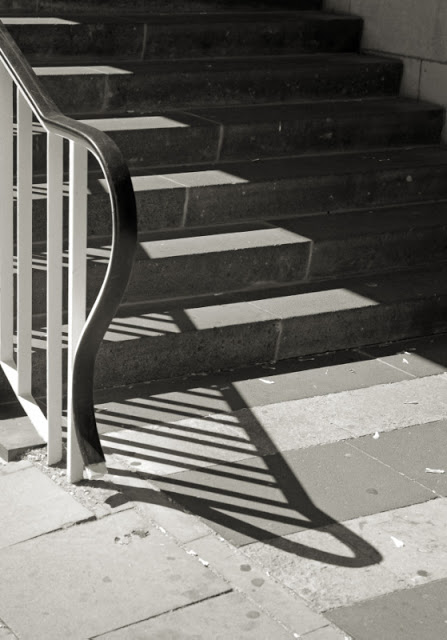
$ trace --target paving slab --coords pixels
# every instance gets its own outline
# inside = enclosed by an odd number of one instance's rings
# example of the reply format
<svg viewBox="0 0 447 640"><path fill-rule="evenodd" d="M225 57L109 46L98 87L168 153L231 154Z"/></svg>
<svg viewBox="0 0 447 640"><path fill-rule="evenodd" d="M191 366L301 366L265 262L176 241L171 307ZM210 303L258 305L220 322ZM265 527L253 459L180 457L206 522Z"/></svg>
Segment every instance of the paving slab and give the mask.
<svg viewBox="0 0 447 640"><path fill-rule="evenodd" d="M329 625L327 626L316 630L306 635L305 638L307 640L350 640L352 639L339 629Z"/></svg>
<svg viewBox="0 0 447 640"><path fill-rule="evenodd" d="M25 451L31 448L42 447L47 443L43 439L37 432L28 417L22 415L22 417L10 419L0 419L0 458L2 458L7 462L14 460Z"/></svg>
<svg viewBox="0 0 447 640"><path fill-rule="evenodd" d="M33 464L27 460L18 460L20 461L15 461L8 463L4 463L0 460L0 475L8 475L24 469L31 468Z"/></svg>
<svg viewBox="0 0 447 640"><path fill-rule="evenodd" d="M25 541L72 524L93 518L93 514L81 505L65 491L56 485L46 476L37 469L27 464L23 465L19 464L12 473L1 473L0 478L0 518L2 525L0 529L0 549Z"/></svg>
<svg viewBox="0 0 447 640"><path fill-rule="evenodd" d="M432 499L435 495L429 490L343 442L339 442L263 457L255 457L197 470L151 479L154 483L174 500L202 518L221 535L238 547L257 540L266 540L304 529L326 526L331 523Z"/></svg>
<svg viewBox="0 0 447 640"><path fill-rule="evenodd" d="M342 557L347 555L339 531L339 525L333 525L323 529L298 533L276 541L269 546L259 543L245 547L244 552L254 561L268 568L271 575L293 589L313 606L322 611L358 602L400 589L406 589L437 580L447 578L447 544L444 534L447 522L447 499L437 499L428 502L358 518L343 524L356 538L356 545L364 557L366 549L361 546L367 544L382 558L379 563L355 567L342 566ZM327 561L317 561L317 553L313 557L306 557L303 552L293 554L300 544L328 554ZM329 563L329 553L340 556L338 562Z"/></svg>
<svg viewBox="0 0 447 640"><path fill-rule="evenodd" d="M333 610L325 614L357 640L411 640L439 640L446 637L447 629L447 579L445 579L412 589L400 591L348 607Z"/></svg>
<svg viewBox="0 0 447 640"><path fill-rule="evenodd" d="M433 501L358 519L349 524L351 530L362 536L378 549L383 557L383 566L397 577L403 586L410 587L439 579L447 578L447 540L444 532L447 526L447 499L437 499Z"/></svg>
<svg viewBox="0 0 447 640"><path fill-rule="evenodd" d="M307 400L309 407L313 405L319 420L325 420L338 427L345 429L353 436L359 436L371 433L387 431L412 425L426 423L447 418L447 398L446 389L447 377L443 374L423 378L406 380L392 384L386 384Z"/></svg>
<svg viewBox="0 0 447 640"><path fill-rule="evenodd" d="M378 595L389 593L402 587L403 583L380 562L380 556L374 555L367 543L362 543L363 538L349 537L349 531L340 529L340 525L296 533L271 541L269 545L260 542L244 547L244 551L253 561L267 568L272 577L304 599L314 611L325 612L329 609L350 604ZM345 542L355 543L358 562L353 561L355 555ZM346 527L350 529L350 523L345 523Z"/></svg>
<svg viewBox="0 0 447 640"><path fill-rule="evenodd" d="M419 377L439 374L447 371L447 334L441 334L439 335L404 341L392 344L363 348L362 352L368 355L407 373Z"/></svg>
<svg viewBox="0 0 447 640"><path fill-rule="evenodd" d="M0 640L17 640L17 638L7 626L0 620Z"/></svg>
<svg viewBox="0 0 447 640"><path fill-rule="evenodd" d="M153 484L143 478L137 469L130 467L115 459L107 459L107 466L109 473L101 483L106 482L109 487L120 492L121 496L130 503L138 502L139 508L146 516L171 535L180 543L186 543L209 534L211 529L193 515L182 510L176 509L166 494L162 492Z"/></svg>
<svg viewBox="0 0 447 640"><path fill-rule="evenodd" d="M147 522L132 509L97 521L41 537L0 551L0 570L2 577L0 588L0 616L22 640L53 640L67 639L86 640L93 637L229 591L228 585L159 531L149 526Z"/></svg>
<svg viewBox="0 0 447 640"><path fill-rule="evenodd" d="M264 369L256 368L247 371L243 379L235 377L230 378L231 385L249 407L254 407L341 392L383 384L388 384L408 379L408 375L377 360L363 356L354 352L341 352L297 360L292 365L285 361Z"/></svg>
<svg viewBox="0 0 447 640"><path fill-rule="evenodd" d="M352 445L388 465L399 472L436 492L439 495L447 497L447 419L431 423L413 426L381 434L379 438L367 436L350 441Z"/></svg>
<svg viewBox="0 0 447 640"><path fill-rule="evenodd" d="M213 638L213 640L232 640L236 638L243 640L270 640L274 638L280 640L292 640L295 636L274 620L270 618L252 602L239 593L230 593L175 611L166 614L108 634L96 636L102 640L145 640L149 638L157 638L157 640L192 640L200 638Z"/></svg>
<svg viewBox="0 0 447 640"><path fill-rule="evenodd" d="M267 573L240 549L236 549L223 540L211 534L194 541L185 546L190 550L195 552L204 560L210 563L210 567L225 578L234 588L243 592L269 614L280 620L288 628L300 636L322 628L327 628L327 619L311 610L305 602L295 594L270 578Z"/></svg>

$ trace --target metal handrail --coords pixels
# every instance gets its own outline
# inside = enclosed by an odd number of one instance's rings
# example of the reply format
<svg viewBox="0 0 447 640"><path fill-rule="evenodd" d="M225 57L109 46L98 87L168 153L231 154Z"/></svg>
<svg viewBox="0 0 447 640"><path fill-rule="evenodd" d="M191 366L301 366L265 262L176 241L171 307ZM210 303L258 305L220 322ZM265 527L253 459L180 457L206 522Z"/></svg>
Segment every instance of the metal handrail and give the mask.
<svg viewBox="0 0 447 640"><path fill-rule="evenodd" d="M86 321L75 351L72 374L72 409L73 422L82 458L86 467L104 464L105 460L96 425L93 400L94 365L99 347L106 331L118 308L130 277L137 240L137 217L135 196L128 167L119 148L107 134L90 126L63 115L50 97L4 25L0 19L0 58L36 116L46 130L83 146L89 150L97 160L106 180L110 196L113 234L110 260L102 287Z"/></svg>

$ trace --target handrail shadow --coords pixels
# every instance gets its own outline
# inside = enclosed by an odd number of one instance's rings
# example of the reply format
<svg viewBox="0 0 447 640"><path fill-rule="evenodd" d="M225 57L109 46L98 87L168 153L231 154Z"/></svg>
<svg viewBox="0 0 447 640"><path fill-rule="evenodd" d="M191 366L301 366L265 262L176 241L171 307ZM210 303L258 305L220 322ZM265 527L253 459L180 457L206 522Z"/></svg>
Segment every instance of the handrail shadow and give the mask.
<svg viewBox="0 0 447 640"><path fill-rule="evenodd" d="M226 400L229 414L222 413L224 434L198 428L194 422L192 433L178 435L177 422L161 422L150 412L171 404L181 419L182 410L181 403L167 398L140 401L135 396L135 389L129 391L129 398L117 400L123 410L118 410L114 401L112 410L98 414L98 423L103 433L101 437L105 453L111 456L110 473L114 476L113 488L121 493L120 502L160 503L160 492L169 498L167 503L172 509L186 510L214 524L219 532L223 528L234 532L248 541L259 541L294 555L328 564L351 568L365 567L380 563L383 557L372 545L318 507L266 430L247 407L234 384L228 384L220 391L221 397L215 396L217 401ZM306 529L323 529L346 547L347 554L335 553L303 544L285 536ZM237 428L245 430L247 438L242 440L246 447L234 446L234 440L228 440L231 411L237 410L244 406L250 418L237 424ZM185 400L185 418L190 421L193 403L198 405L196 417L208 421L208 416L201 412L196 389L192 389L194 394L190 401ZM179 477L179 472L187 470L209 474L209 486ZM166 464L170 468L159 473L132 468L145 464L149 465ZM130 486L124 477L135 477L149 481L148 487ZM89 486L111 488L107 478L88 481ZM113 459L117 454L121 461L125 455L128 469L114 468ZM213 447L215 457L200 453L200 443ZM198 447L189 453L181 448L184 443ZM253 487L254 495L243 493L245 483ZM266 492L280 493L283 499L270 499ZM220 487L210 479L227 482L228 487ZM248 458L261 460L261 466L250 464ZM155 445L153 441L159 435L162 446ZM140 413L144 405L148 408L146 417ZM266 521L281 526L270 529ZM132 444L132 434L138 435L137 441ZM118 427L120 423L129 438L123 437L123 430ZM209 402L210 394L203 393L204 399ZM132 410L138 407L138 416L132 415ZM201 441L201 436L206 433L210 438ZM117 496L110 498L112 507ZM148 437L148 442L144 442L144 432ZM197 489L202 496L193 495ZM208 391L204 385L196 385Z"/></svg>

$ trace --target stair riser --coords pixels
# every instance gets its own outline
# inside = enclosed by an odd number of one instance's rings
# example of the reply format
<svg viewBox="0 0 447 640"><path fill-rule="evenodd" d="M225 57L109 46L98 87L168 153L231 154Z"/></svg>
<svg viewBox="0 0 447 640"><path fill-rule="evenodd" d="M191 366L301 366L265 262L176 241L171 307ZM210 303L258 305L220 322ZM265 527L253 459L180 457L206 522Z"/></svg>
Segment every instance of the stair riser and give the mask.
<svg viewBox="0 0 447 640"><path fill-rule="evenodd" d="M316 118L251 125L234 125L225 128L219 160L230 160L269 157L298 154L305 152L350 151L372 147L390 147L395 146L437 143L443 126L444 114L440 111L430 113L388 114L375 117L359 115L351 118Z"/></svg>
<svg viewBox="0 0 447 640"><path fill-rule="evenodd" d="M207 226L217 224L305 215L311 213L356 209L429 200L447 200L447 166L440 165L376 171L369 173L306 177L262 183L249 183L187 188L180 185L147 191L136 191L139 227L140 231ZM93 236L111 236L111 218L109 201L107 195L89 195L88 235ZM42 198L33 202L33 236L35 242L46 238L46 199ZM68 224L64 215L65 233ZM65 197L65 211L68 201Z"/></svg>
<svg viewBox="0 0 447 640"><path fill-rule="evenodd" d="M447 226L435 226L431 228L411 228L373 236L365 236L334 241L315 243L309 269L309 280L317 280L330 277L356 275L371 273L374 282L374 273L426 264L427 265L447 260Z"/></svg>
<svg viewBox="0 0 447 640"><path fill-rule="evenodd" d="M24 11L28 13L45 14L54 14L54 12L70 14L115 14L123 11L134 12L192 12L225 10L238 11L242 10L274 8L283 7L297 10L316 9L321 8L322 0L238 0L237 4L230 0L85 0L3 0L2 7L3 11Z"/></svg>
<svg viewBox="0 0 447 640"><path fill-rule="evenodd" d="M394 95L398 92L401 74L401 64L380 62L365 64L347 64L331 68L305 68L301 69L284 66L270 71L265 69L209 70L198 72L171 72L160 75L153 73L148 68L146 73L114 73L110 75L105 73L70 75L42 75L41 80L56 103L63 112L82 114L115 112L122 114L161 108L185 107L209 105L254 103L280 101L286 102L301 98L356 97Z"/></svg>
<svg viewBox="0 0 447 640"><path fill-rule="evenodd" d="M305 177L259 184L249 183L203 188L191 188L189 192L186 226L195 226L248 219L266 219L278 216L291 215L300 215L308 213L363 208L373 206L447 198L447 167L415 167L405 170L393 169L361 174L352 174Z"/></svg>
<svg viewBox="0 0 447 640"><path fill-rule="evenodd" d="M423 144L434 144L438 142L444 119L443 111L434 109L429 112L425 111L372 117L368 115L348 118L310 118L274 122L237 124L225 126L211 123L204 125L141 130L109 131L109 135L117 143L131 167L167 166L177 164L200 163L292 155L308 152L317 152L353 150L371 147L386 147ZM46 138L44 134L33 136L33 165L36 173L44 173L46 166ZM186 119L179 112L178 119L179 123ZM169 117L175 120L176 116L173 112ZM95 166L96 160L90 166Z"/></svg>
<svg viewBox="0 0 447 640"><path fill-rule="evenodd" d="M335 52L354 51L358 50L361 25L361 20L344 19L329 21L316 19L260 22L253 19L252 23L247 20L228 22L193 24L163 24L136 22L107 23L95 22L88 24L15 24L6 22L8 29L25 55L48 57L57 56L59 63L64 56L88 57L93 60L98 58L138 60L147 59L180 58L283 54L288 53Z"/></svg>

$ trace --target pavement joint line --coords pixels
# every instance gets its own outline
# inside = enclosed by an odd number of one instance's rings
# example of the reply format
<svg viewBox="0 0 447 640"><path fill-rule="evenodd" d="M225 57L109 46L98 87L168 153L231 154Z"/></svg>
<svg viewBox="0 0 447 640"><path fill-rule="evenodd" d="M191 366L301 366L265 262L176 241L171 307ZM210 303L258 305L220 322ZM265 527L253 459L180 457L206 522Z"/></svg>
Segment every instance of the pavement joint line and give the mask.
<svg viewBox="0 0 447 640"><path fill-rule="evenodd" d="M415 479L396 469L392 466L379 459L355 445L353 442L345 441L346 444L357 451L364 454L368 457L386 467L397 473L411 482L420 486L434 494L435 498L431 498L434 499L444 498L443 495L438 493L433 489L425 485L421 482ZM396 429L392 431L401 431L406 428L411 428L409 427L401 427L400 429ZM426 424L433 424L433 422L423 423ZM388 431L387 433L393 433ZM419 425L414 425L415 426L417 427Z"/></svg>
<svg viewBox="0 0 447 640"><path fill-rule="evenodd" d="M202 558L194 549L194 543L210 537L228 548L234 556L243 556L247 564L254 565L259 572L268 577L270 583L292 602L297 599L311 612L324 618L325 624L312 630L315 631L333 624L320 613L313 611L306 601L291 589L277 581L262 564L258 563L244 553L241 549L236 547L210 527L198 516L191 513L182 505L172 500L163 490L159 491L169 503L176 506L181 512L202 523L207 532L185 542L181 542L175 533L168 526L164 526L159 523L155 514L151 513L137 505L135 509L140 516L148 518L152 525L187 552L191 551L197 557L197 561L205 562L204 566L231 587L226 593L233 591L240 593L257 607L267 616L279 624L288 631L295 634L294 630L270 612L264 605L241 588L232 584L230 578L226 577L216 567L212 555ZM139 478L151 485L142 473L133 472ZM131 468L124 462L124 467ZM236 564L241 564L239 559Z"/></svg>
<svg viewBox="0 0 447 640"><path fill-rule="evenodd" d="M222 592L205 597L199 600L175 607L167 611L164 611L144 619L137 620L129 624L124 625L112 630L108 630L105 634L101 634L90 637L89 640L99 640L105 635L123 629L131 628L133 626L137 624L165 616L175 612L180 611L201 603L218 598L219 597L231 593L235 590L231 588Z"/></svg>
<svg viewBox="0 0 447 640"><path fill-rule="evenodd" d="M74 528L72 527L80 526L99 520L92 512L92 515L84 520L65 524L50 531L46 531L44 532L19 541L14 543L8 544L7 549L12 548L22 544L25 544L31 541L62 531L68 530Z"/></svg>
<svg viewBox="0 0 447 640"><path fill-rule="evenodd" d="M375 360L387 366L400 372L404 373L409 376L410 379L415 378L426 377L430 377L430 375L426 376L418 376L402 368L392 364L386 361L380 357L375 357L367 352L360 349L356 351L361 355L367 356L371 360ZM434 373L433 375L440 375Z"/></svg>
<svg viewBox="0 0 447 640"><path fill-rule="evenodd" d="M259 608L263 611L263 613L292 633L295 633L293 629L285 624L282 620L274 615L259 602L240 587L231 584L230 579L213 566L215 564L212 556L208 555L207 558L202 558L194 549L194 543L210 537L225 546L236 556L243 556L247 564L255 565L256 569L262 574L267 576L269 581L289 599L292 601L298 599L309 611L324 618L325 624L312 630L312 632L332 625L332 623L325 618L324 614L313 611L306 601L295 592L279 582L269 573L268 569L245 554L241 548L238 548L219 534L207 524L199 517L188 511L183 505L178 503L161 490L165 498L190 517L201 522L208 532L199 535L195 538L182 543L177 536L167 527L161 525L157 520L154 514L146 514L152 524L160 531L171 539L184 550L194 552L190 555L195 555L198 561L203 561L207 563L205 566L224 581L232 587L232 591L240 593ZM146 481L144 474L140 474L136 472L137 476ZM240 559L236 562L240 566ZM141 510L136 508L137 513Z"/></svg>
<svg viewBox="0 0 447 640"><path fill-rule="evenodd" d="M324 619L324 623L321 627L317 627L306 633L312 633L323 628L330 627L332 623L323 615L325 613L315 612L303 598L297 593L285 585L278 581L275 577L271 575L266 567L259 563L251 557L246 555L241 548L234 547L232 543L221 536L213 530L210 535L221 544L227 547L233 554L238 556L237 565L241 564L240 555L245 560L247 565L252 566L254 565L254 569L266 577L271 584L292 602L297 600L310 611ZM246 592L242 587L233 584L233 591L241 594L248 600L261 610L267 617L279 624L286 630L291 633L296 637L299 637L291 626L284 623L281 618L274 613L255 597ZM231 580L225 576L222 572L212 566L213 562L212 556L208 556L205 560L209 565L214 574L229 584ZM188 541L187 543L181 544L182 548L188 549L195 552L193 548L194 541ZM210 536L205 534L202 538L207 538Z"/></svg>

